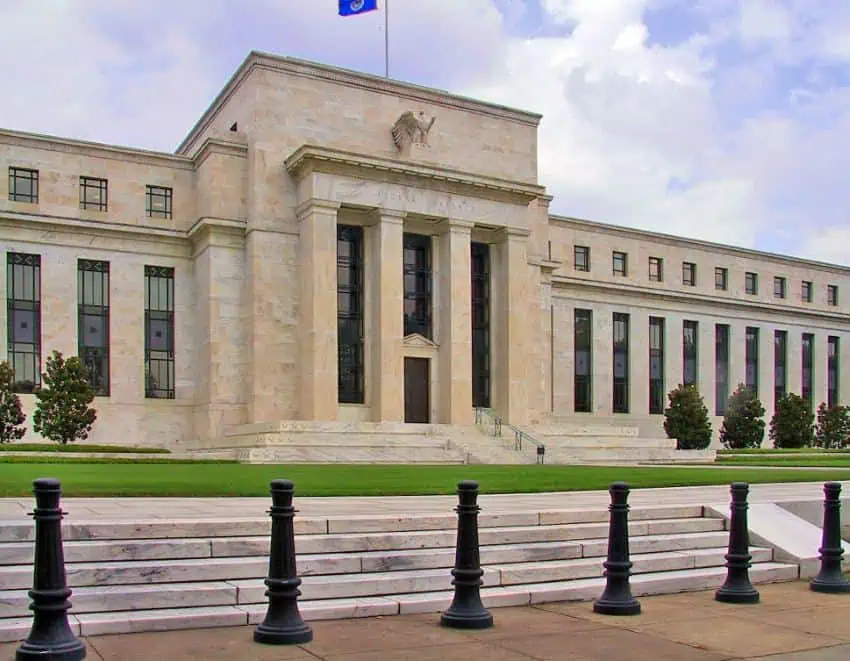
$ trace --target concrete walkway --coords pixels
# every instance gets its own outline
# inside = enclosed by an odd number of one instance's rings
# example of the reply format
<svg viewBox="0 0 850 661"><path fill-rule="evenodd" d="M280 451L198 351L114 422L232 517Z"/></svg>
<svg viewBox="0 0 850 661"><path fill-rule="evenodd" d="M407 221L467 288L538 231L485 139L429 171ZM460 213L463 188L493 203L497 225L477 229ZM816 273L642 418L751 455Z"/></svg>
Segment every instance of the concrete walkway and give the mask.
<svg viewBox="0 0 850 661"><path fill-rule="evenodd" d="M805 582L760 586L762 604L739 606L717 603L712 591L642 598L642 615L622 618L593 615L591 603L549 604L532 607L494 609L495 627L486 631L464 632L440 628L438 615L412 615L312 623L315 641L303 646L270 647L254 644L250 627L91 637L87 639L89 661L146 661L150 659L224 661L320 660L331 661L464 661L479 659L490 661L717 661L729 660L792 661L846 661L850 655L850 595L824 595L811 592ZM0 645L0 659L13 659L17 644Z"/></svg>
<svg viewBox="0 0 850 661"><path fill-rule="evenodd" d="M235 518L253 518L266 516L270 498L139 498L67 498L62 500L62 507L68 514L68 521L106 521L172 519ZM300 517L336 517L451 513L457 501L455 496L367 497L298 497L296 484L295 504ZM603 490L554 493L481 495L479 502L483 510L490 513L503 512L598 508L608 507L609 493ZM630 496L630 505L722 504L729 502L729 485L649 489L635 489ZM823 496L823 482L751 485L749 502L762 503L802 500L821 500ZM33 498L0 498L0 523L12 521L31 521L28 515L34 504ZM850 488L850 481L842 482L845 495Z"/></svg>

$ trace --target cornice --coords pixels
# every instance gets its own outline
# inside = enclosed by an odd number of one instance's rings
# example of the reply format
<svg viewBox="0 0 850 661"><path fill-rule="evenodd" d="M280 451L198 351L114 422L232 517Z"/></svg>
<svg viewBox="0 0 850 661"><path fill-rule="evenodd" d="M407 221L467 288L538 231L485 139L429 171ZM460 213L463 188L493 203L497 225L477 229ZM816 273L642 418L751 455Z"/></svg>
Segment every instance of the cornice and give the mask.
<svg viewBox="0 0 850 661"><path fill-rule="evenodd" d="M248 144L233 141L229 141L221 138L211 137L213 138L207 138L192 159L194 167L199 167L211 154L219 154L241 158L247 158L248 154Z"/></svg>
<svg viewBox="0 0 850 661"><path fill-rule="evenodd" d="M167 153L66 138L48 135L0 129L0 145L10 145L42 150L84 155L92 157L116 160L124 162L130 161L141 164L163 166L191 171L194 167L191 159L186 157Z"/></svg>
<svg viewBox="0 0 850 661"><path fill-rule="evenodd" d="M218 232L232 234L245 235L247 225L247 221L213 217L202 217L192 225L186 233L186 236L191 239L204 232Z"/></svg>
<svg viewBox="0 0 850 661"><path fill-rule="evenodd" d="M540 186L527 184L445 168L439 168L427 165L359 154L352 152L309 144L304 144L285 160L285 168L296 180L313 171L324 172L331 166L347 169L389 173L405 177L444 182L472 188L484 192L489 191L512 195L519 198L527 204L541 195L544 189Z"/></svg>
<svg viewBox="0 0 850 661"><path fill-rule="evenodd" d="M850 324L850 315L846 314L784 306L754 301L721 297L662 289L649 288L631 284L616 284L558 275L552 275L551 280L553 289L571 287L602 292L638 296L646 300L663 300L680 302L687 305L700 304L739 310L745 310L763 313L792 315Z"/></svg>
<svg viewBox="0 0 850 661"><path fill-rule="evenodd" d="M299 203L295 209L296 219L300 222L309 214L315 211L322 211L329 213L337 214L342 205L337 202L315 198L311 198Z"/></svg>

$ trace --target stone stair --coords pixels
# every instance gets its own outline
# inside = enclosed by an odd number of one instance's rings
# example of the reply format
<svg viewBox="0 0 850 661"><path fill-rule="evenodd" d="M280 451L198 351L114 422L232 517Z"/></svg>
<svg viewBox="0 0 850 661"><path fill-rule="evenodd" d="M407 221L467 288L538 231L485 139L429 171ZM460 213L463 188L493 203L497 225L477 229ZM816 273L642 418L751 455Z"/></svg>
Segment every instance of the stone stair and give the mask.
<svg viewBox="0 0 850 661"><path fill-rule="evenodd" d="M255 624L262 620L266 609L265 585L270 522L266 516L251 518L78 523L66 518L63 524L67 580L73 590L70 618L73 630L82 635ZM341 518L295 518L297 567L303 581L300 608L306 620L313 620L441 611L451 603L456 523L455 514L404 516L365 516ZM575 509L481 514L479 519L484 603L489 607L569 600L589 600L598 596L604 586L603 563L607 549L608 511ZM633 589L636 596L711 588L721 584L725 576L724 559L728 538L723 518L707 518L701 506L634 507L630 514L630 544L634 566ZM0 527L0 642L25 639L30 627L28 590L32 580L33 522L23 521ZM753 548L753 582L792 580L799 576L798 565L776 562L772 548Z"/></svg>

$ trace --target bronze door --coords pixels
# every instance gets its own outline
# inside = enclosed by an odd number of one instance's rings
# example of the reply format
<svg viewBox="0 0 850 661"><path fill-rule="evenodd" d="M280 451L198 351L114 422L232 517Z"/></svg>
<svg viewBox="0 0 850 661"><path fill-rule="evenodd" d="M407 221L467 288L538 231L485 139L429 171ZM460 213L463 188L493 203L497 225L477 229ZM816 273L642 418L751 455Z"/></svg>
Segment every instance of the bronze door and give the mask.
<svg viewBox="0 0 850 661"><path fill-rule="evenodd" d="M404 391L405 423L430 423L429 372L429 360L425 358L414 358L404 357Z"/></svg>

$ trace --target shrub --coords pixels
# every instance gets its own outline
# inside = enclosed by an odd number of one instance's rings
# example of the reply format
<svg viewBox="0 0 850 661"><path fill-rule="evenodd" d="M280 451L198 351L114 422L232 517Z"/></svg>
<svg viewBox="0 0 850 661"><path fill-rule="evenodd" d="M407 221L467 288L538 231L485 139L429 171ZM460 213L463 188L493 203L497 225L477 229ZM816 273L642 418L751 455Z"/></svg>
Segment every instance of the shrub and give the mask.
<svg viewBox="0 0 850 661"><path fill-rule="evenodd" d="M828 449L836 449L845 447L850 437L850 408L839 405L828 407L823 401L818 407L817 416L817 425L815 435L815 445Z"/></svg>
<svg viewBox="0 0 850 661"><path fill-rule="evenodd" d="M0 444L19 440L25 435L26 429L22 426L26 419L22 409L20 398L14 391L14 371L7 361L1 361L0 366Z"/></svg>
<svg viewBox="0 0 850 661"><path fill-rule="evenodd" d="M765 423L763 419L765 412L764 408L754 392L741 383L729 398L726 412L720 432L720 439L725 448L751 448L760 447L764 438Z"/></svg>
<svg viewBox="0 0 850 661"><path fill-rule="evenodd" d="M770 422L769 431L769 436L774 442L776 448L798 448L811 446L814 440L814 415L807 401L795 393L787 393L776 402L776 410Z"/></svg>
<svg viewBox="0 0 850 661"><path fill-rule="evenodd" d="M681 385L668 393L669 406L665 410L664 428L668 438L673 438L677 440L677 449L706 449L711 443L712 431L707 409L704 404L702 397L694 385Z"/></svg>
<svg viewBox="0 0 850 661"><path fill-rule="evenodd" d="M88 406L94 398L94 391L88 381L87 370L77 356L65 360L60 352L54 350L52 354L46 361L46 370L42 377L44 385L35 392L37 403L33 418L33 429L46 438L64 444L79 439L86 440L96 418L96 411Z"/></svg>

